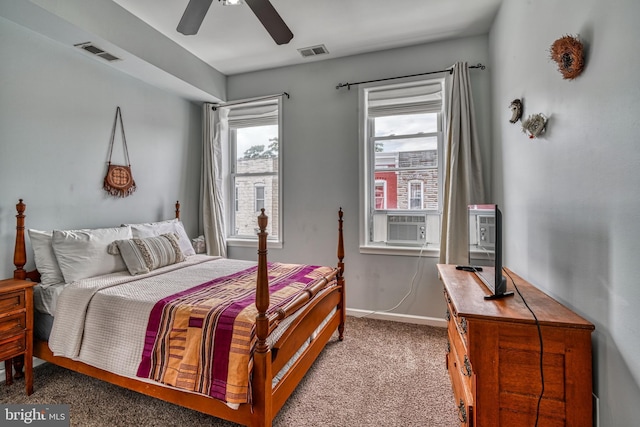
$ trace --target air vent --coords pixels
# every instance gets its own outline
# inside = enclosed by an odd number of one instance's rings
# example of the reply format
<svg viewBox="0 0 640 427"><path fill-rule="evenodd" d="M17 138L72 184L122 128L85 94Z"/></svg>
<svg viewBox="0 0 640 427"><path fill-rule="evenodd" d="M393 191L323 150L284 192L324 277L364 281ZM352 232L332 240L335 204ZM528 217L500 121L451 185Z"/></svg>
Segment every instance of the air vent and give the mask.
<svg viewBox="0 0 640 427"><path fill-rule="evenodd" d="M96 56L98 56L108 61L115 61L121 59L116 56L105 51L90 42L85 42L81 43L74 45L74 46L82 49Z"/></svg>
<svg viewBox="0 0 640 427"><path fill-rule="evenodd" d="M319 55L327 54L329 53L327 49L324 45L319 45L315 46L309 47L298 49L298 50L302 56L303 57L311 57Z"/></svg>

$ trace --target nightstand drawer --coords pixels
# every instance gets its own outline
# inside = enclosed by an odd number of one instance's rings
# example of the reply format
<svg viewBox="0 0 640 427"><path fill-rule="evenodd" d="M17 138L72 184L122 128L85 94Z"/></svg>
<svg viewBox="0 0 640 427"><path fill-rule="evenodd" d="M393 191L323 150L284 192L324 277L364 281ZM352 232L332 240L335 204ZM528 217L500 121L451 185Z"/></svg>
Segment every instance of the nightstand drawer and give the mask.
<svg viewBox="0 0 640 427"><path fill-rule="evenodd" d="M26 312L18 312L5 317L0 317L0 340L4 338L10 337L18 334L26 330Z"/></svg>
<svg viewBox="0 0 640 427"><path fill-rule="evenodd" d="M0 294L0 313L6 313L23 308L25 308L25 293L23 289L18 291Z"/></svg>
<svg viewBox="0 0 640 427"><path fill-rule="evenodd" d="M11 358L25 351L26 345L25 332L23 334L2 340L0 342L0 360L6 360Z"/></svg>
<svg viewBox="0 0 640 427"><path fill-rule="evenodd" d="M0 280L0 360L4 360L5 370L5 383L10 386L13 382L13 367L16 371L15 378L23 377L27 396L33 393L33 290L34 282L18 279Z"/></svg>

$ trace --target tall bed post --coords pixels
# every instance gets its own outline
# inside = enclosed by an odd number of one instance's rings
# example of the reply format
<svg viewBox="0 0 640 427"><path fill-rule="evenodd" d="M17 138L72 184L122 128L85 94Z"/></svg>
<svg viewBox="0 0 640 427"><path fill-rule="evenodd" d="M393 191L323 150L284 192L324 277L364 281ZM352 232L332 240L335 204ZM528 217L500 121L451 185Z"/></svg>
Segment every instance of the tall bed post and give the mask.
<svg viewBox="0 0 640 427"><path fill-rule="evenodd" d="M16 225L16 236L14 254L14 265L16 266L16 270L14 270L14 279L22 280L26 279L27 274L23 267L26 263L26 248L25 250L24 221L25 217L24 212L27 206L23 203L23 199L19 199L19 202L16 206L17 213L16 218L17 218Z"/></svg>
<svg viewBox="0 0 640 427"><path fill-rule="evenodd" d="M261 213L258 217L258 259L256 293L256 308L258 312L256 319L256 329L257 343L254 355L254 380L253 389L255 393L253 397L253 402L257 410L253 412L257 417L256 426L271 426L273 415L273 397L271 380L273 376L271 362L271 352L267 343L270 322L267 313L270 302L267 261L267 235L266 229L268 222L268 217L265 213L265 209L261 208Z"/></svg>
<svg viewBox="0 0 640 427"><path fill-rule="evenodd" d="M16 235L13 261L16 268L14 271L13 278L19 280L30 280L34 282L40 282L40 275L37 270L27 271L24 268L27 260L26 256L25 235L25 217L24 213L26 209L26 205L23 201L23 199L19 199L19 203L16 206L17 213L16 218Z"/></svg>
<svg viewBox="0 0 640 427"><path fill-rule="evenodd" d="M175 208L175 218L179 220L180 218L180 205L179 201L176 201Z"/></svg>
<svg viewBox="0 0 640 427"><path fill-rule="evenodd" d="M343 263L344 255L343 228L343 212L341 206L338 213L339 219L339 226L338 231L339 231L337 252L338 262L338 268L337 283L341 290L341 302L342 307L341 314L341 320L338 329L340 342L344 339L344 331L346 320L346 297L344 275L344 261Z"/></svg>
<svg viewBox="0 0 640 427"><path fill-rule="evenodd" d="M269 331L269 320L266 314L270 303L267 264L267 238L268 234L266 231L268 220L263 208L258 218L258 224L259 228L258 237L258 256L256 300L256 307L258 311L256 326L256 332L258 340L256 351L263 352L268 348L266 341Z"/></svg>

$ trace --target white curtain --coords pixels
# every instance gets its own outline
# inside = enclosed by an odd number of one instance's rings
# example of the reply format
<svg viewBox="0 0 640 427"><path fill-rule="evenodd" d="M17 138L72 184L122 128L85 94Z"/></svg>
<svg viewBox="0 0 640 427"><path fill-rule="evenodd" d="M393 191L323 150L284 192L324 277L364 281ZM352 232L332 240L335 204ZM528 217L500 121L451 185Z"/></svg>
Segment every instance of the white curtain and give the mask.
<svg viewBox="0 0 640 427"><path fill-rule="evenodd" d="M468 264L468 204L486 203L484 192L480 147L476 130L476 124L468 66L466 62L457 62L453 68L453 72L446 78L446 127L444 155L443 205L441 234L440 263L457 264Z"/></svg>
<svg viewBox="0 0 640 427"><path fill-rule="evenodd" d="M203 107L203 151L201 191L201 199L202 217L205 241L208 255L213 255L226 257L227 251L224 218L223 176L222 167L222 151L223 139L228 137L227 109L218 108L214 110L212 104L205 103Z"/></svg>

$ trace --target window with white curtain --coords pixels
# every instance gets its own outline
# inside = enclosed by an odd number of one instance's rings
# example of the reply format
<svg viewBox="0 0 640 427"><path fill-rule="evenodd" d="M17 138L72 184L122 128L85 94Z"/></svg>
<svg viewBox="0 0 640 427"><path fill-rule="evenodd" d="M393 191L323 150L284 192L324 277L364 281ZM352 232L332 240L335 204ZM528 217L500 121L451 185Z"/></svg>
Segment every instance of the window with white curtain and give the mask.
<svg viewBox="0 0 640 427"><path fill-rule="evenodd" d="M440 155L443 145L443 110L444 79L397 80L393 83L385 82L360 86L361 172L361 251L367 253L399 253L416 254L421 248L437 249L439 245L441 204L441 169Z"/></svg>
<svg viewBox="0 0 640 427"><path fill-rule="evenodd" d="M229 238L236 243L243 240L257 240L257 216L263 207L269 219L267 229L269 242L282 242L281 226L281 190L282 186L281 165L281 97L276 97L271 99L252 102L247 102L221 107L229 110L228 117L229 171L230 199L228 205L234 207L230 212Z"/></svg>

